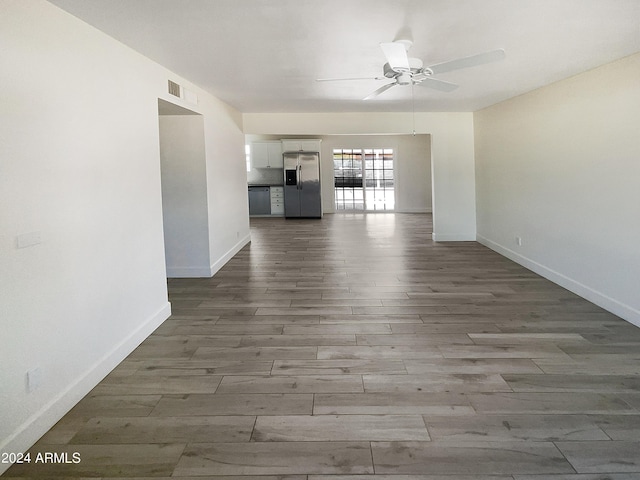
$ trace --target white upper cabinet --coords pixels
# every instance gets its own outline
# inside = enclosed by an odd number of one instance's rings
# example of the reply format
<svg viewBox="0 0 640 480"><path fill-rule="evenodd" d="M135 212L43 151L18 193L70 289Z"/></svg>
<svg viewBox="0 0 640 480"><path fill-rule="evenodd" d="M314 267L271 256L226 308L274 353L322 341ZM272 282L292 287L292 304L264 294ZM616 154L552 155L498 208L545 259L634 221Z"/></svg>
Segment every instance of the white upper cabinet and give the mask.
<svg viewBox="0 0 640 480"><path fill-rule="evenodd" d="M320 152L321 139L282 139L282 151L285 152L299 151L312 152Z"/></svg>
<svg viewBox="0 0 640 480"><path fill-rule="evenodd" d="M280 141L257 141L251 143L251 162L253 168L283 168L282 145Z"/></svg>

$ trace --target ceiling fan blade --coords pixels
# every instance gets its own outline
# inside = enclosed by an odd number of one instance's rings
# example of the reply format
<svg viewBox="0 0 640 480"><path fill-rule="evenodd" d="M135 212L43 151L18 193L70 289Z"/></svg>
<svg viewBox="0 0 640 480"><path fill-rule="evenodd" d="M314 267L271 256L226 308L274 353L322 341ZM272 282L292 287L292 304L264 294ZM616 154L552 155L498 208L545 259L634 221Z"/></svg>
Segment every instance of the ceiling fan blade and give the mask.
<svg viewBox="0 0 640 480"><path fill-rule="evenodd" d="M430 70L434 74L438 74L455 70L476 66L496 61L503 60L506 56L505 51L501 49L491 51L466 57L460 58L455 60L444 62L426 67L425 70Z"/></svg>
<svg viewBox="0 0 640 480"><path fill-rule="evenodd" d="M341 81L362 80L377 80L388 79L385 77L348 77L344 78L322 78L316 79L317 82L334 81Z"/></svg>
<svg viewBox="0 0 640 480"><path fill-rule="evenodd" d="M364 100L368 100L374 98L378 96L382 93L394 86L398 84L395 82L384 85L373 92L363 99Z"/></svg>
<svg viewBox="0 0 640 480"><path fill-rule="evenodd" d="M449 92L454 90L460 87L456 84L452 83L429 77L426 77L419 82L420 85L423 85L433 89L445 92Z"/></svg>
<svg viewBox="0 0 640 480"><path fill-rule="evenodd" d="M390 42L388 43L381 43L380 46L391 68L395 71L409 71L410 69L409 61L406 48L404 43L396 42Z"/></svg>

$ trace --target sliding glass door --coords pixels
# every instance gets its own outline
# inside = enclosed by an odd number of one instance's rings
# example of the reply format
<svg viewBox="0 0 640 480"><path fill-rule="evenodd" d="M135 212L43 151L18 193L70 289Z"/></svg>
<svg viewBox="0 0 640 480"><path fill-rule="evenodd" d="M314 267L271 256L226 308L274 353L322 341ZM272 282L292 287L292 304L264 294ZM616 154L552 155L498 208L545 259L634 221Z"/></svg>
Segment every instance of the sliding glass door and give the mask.
<svg viewBox="0 0 640 480"><path fill-rule="evenodd" d="M395 203L394 176L394 154L393 149L334 149L333 154L336 211L394 211Z"/></svg>

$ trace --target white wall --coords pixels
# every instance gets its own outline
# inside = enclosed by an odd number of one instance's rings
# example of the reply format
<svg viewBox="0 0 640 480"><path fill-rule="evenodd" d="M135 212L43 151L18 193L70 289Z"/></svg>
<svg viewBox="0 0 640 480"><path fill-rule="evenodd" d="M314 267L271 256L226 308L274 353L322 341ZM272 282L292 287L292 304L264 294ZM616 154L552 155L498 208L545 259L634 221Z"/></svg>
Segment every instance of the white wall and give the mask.
<svg viewBox="0 0 640 480"><path fill-rule="evenodd" d="M0 302L0 452L24 451L170 314L166 288L162 222L158 119L158 98L173 99L167 92L167 78L189 86L200 98L195 110L204 116L209 213L211 229L209 244L213 265L248 239L248 212L245 187L244 152L241 116L232 109L161 67L50 4L41 0L5 0L0 8L0 70L2 74L0 93ZM38 366L41 370L41 387L28 394L25 387L25 372ZM18 241L36 241L39 235L41 243L18 249ZM225 182L218 182L215 173L220 170Z"/></svg>
<svg viewBox="0 0 640 480"><path fill-rule="evenodd" d="M168 277L211 277L210 269L206 166L204 136L204 123L202 115L160 115L159 120L160 149L162 188L162 204L166 268Z"/></svg>
<svg viewBox="0 0 640 480"><path fill-rule="evenodd" d="M396 149L397 161L395 165L396 185L396 209L400 212L420 213L432 212L432 194L431 153L431 139L430 135L419 134L421 135L409 135L401 136Z"/></svg>
<svg viewBox="0 0 640 480"><path fill-rule="evenodd" d="M640 54L637 54L480 111L474 115L476 151L478 235L480 241L537 272L636 324L640 325ZM522 237L522 246L517 246L515 236Z"/></svg>
<svg viewBox="0 0 640 480"><path fill-rule="evenodd" d="M207 96L212 102L204 116L205 128L205 144L207 183L207 195L209 218L209 253L211 261L210 272L212 276L244 246L250 241L247 185L244 134L242 128L242 117L240 113L213 97Z"/></svg>
<svg viewBox="0 0 640 480"><path fill-rule="evenodd" d="M412 113L385 113L244 113L243 120L245 133L259 135L271 134L276 135L287 134L303 136L332 135L377 135L388 134L405 135L415 130L417 134L430 134L431 144L432 200L434 232L433 236L436 241L461 240L476 240L475 201L475 174L473 132L473 115L469 113L416 113L414 126Z"/></svg>

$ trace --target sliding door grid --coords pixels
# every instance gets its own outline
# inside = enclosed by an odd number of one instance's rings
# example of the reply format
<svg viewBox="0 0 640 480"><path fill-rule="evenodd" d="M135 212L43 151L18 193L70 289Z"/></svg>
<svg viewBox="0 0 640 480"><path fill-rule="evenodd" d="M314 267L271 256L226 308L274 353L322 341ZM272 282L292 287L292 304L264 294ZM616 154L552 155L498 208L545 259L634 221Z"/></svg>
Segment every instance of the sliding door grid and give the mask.
<svg viewBox="0 0 640 480"><path fill-rule="evenodd" d="M355 210L368 211L393 211L395 206L394 173L393 169L394 157L393 149L333 149L335 199L337 211L351 211Z"/></svg>

